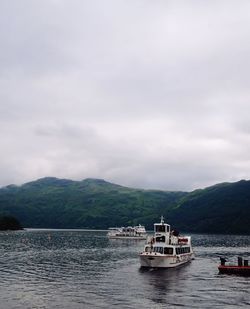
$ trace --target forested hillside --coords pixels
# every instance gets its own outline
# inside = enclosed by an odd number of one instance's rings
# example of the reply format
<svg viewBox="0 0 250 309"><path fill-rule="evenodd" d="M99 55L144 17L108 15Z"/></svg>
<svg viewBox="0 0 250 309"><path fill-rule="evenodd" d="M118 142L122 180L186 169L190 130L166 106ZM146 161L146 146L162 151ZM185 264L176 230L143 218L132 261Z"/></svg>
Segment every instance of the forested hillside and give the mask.
<svg viewBox="0 0 250 309"><path fill-rule="evenodd" d="M152 228L152 224L158 219L161 214L167 215L169 210L175 206L180 199L187 194L183 192L170 192L151 190L143 190L127 188L98 179L86 179L82 181L75 181L48 177L19 186L11 185L0 190L0 214L7 215L12 215L19 219L23 227L62 228L101 228L105 229L111 226L132 225L140 223Z"/></svg>
<svg viewBox="0 0 250 309"><path fill-rule="evenodd" d="M141 224L145 225L147 229L152 229L154 223L159 221L162 214L172 226L180 230L190 232L250 234L250 181L241 181L234 183L224 183L191 192L173 192L167 191L134 189L121 186L98 179L86 179L82 181L76 181L46 177L20 186L10 185L0 189L0 216L13 216L18 219L23 227L46 228L89 228L106 229L112 226L121 226Z"/></svg>
<svg viewBox="0 0 250 309"><path fill-rule="evenodd" d="M243 180L235 183L223 183L201 190L197 190L192 192L185 197L171 213L170 218L173 224L178 224L179 228L190 231L197 232L236 234L250 234L250 181Z"/></svg>

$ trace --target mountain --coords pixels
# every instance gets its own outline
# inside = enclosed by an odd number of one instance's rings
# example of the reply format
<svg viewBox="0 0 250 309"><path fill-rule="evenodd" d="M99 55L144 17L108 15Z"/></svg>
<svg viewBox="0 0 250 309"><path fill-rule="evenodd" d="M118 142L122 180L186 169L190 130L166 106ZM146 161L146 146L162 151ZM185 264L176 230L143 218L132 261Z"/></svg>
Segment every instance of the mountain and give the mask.
<svg viewBox="0 0 250 309"><path fill-rule="evenodd" d="M82 181L75 181L64 179L59 179L52 177L47 177L19 186L11 185L0 189L0 215L11 215L16 217L24 227L55 228L101 228L105 229L111 226L132 225L141 223L152 229L152 224L156 221L158 221L161 214L167 215L169 210L175 206L179 200L188 193L182 192L169 192L153 190L147 190L133 189L110 183L100 179L86 179Z"/></svg>
<svg viewBox="0 0 250 309"><path fill-rule="evenodd" d="M235 183L224 183L191 192L187 192L133 189L110 183L100 179L88 179L77 181L47 177L20 186L10 185L0 189L0 216L13 216L19 220L22 226L38 228L90 228L105 229L112 226L120 226L144 224L148 230L153 228L153 223L158 222L162 214L173 227L182 231L206 233L250 234L250 181L243 180Z"/></svg>
<svg viewBox="0 0 250 309"><path fill-rule="evenodd" d="M222 183L200 190L195 190L184 197L172 211L169 218L174 225L178 223L179 229L195 232L209 233L240 234L250 234L250 181L242 180L235 183Z"/></svg>

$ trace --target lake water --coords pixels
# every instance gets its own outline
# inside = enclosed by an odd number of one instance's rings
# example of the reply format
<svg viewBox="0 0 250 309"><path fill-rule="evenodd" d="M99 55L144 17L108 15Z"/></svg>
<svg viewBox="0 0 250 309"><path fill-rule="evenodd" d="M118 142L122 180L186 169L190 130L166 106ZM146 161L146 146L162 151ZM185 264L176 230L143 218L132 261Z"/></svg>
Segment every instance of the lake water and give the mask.
<svg viewBox="0 0 250 309"><path fill-rule="evenodd" d="M234 262L239 254L250 259L249 247L250 243L250 237L246 236L204 235L191 235L196 259L190 263L178 269L164 270L144 270L140 269L138 254L144 246L144 241L132 240L108 240L105 231L61 230L27 230L15 232L0 232L0 265L1 269L0 284L0 308L6 309L13 308L44 308L48 309L61 308L75 309L82 308L175 308L183 307L188 308L245 308L250 306L250 277L219 275L217 268L220 256L226 256Z"/></svg>

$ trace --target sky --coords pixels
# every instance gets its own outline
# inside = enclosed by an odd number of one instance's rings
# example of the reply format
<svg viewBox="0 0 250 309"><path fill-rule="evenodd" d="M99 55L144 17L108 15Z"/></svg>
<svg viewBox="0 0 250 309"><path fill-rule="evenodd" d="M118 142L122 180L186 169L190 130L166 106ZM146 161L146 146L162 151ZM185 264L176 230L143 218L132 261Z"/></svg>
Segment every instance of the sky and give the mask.
<svg viewBox="0 0 250 309"><path fill-rule="evenodd" d="M27 0L0 0L0 186L23 183L47 176L77 180L88 178L98 178L129 187L152 189L189 191L223 182L233 182L242 179L250 179L250 0L211 0L207 1L191 0L45 0L41 1Z"/></svg>

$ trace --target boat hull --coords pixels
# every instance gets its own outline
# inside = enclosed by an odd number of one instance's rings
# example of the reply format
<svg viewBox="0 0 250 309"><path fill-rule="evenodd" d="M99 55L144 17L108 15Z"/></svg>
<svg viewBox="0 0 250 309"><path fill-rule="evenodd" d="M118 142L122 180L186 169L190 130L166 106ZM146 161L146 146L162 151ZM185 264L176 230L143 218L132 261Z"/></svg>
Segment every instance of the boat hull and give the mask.
<svg viewBox="0 0 250 309"><path fill-rule="evenodd" d="M180 266L189 262L193 259L193 255L191 254L187 254L180 256L171 256L156 254L154 253L148 254L144 252L140 254L139 253L141 267L146 268L172 268Z"/></svg>
<svg viewBox="0 0 250 309"><path fill-rule="evenodd" d="M142 240L146 240L147 237L145 236L108 236L109 239L131 239Z"/></svg>
<svg viewBox="0 0 250 309"><path fill-rule="evenodd" d="M235 275L250 276L250 266L233 266L221 265L217 267L219 268L218 269L221 274L231 274Z"/></svg>

